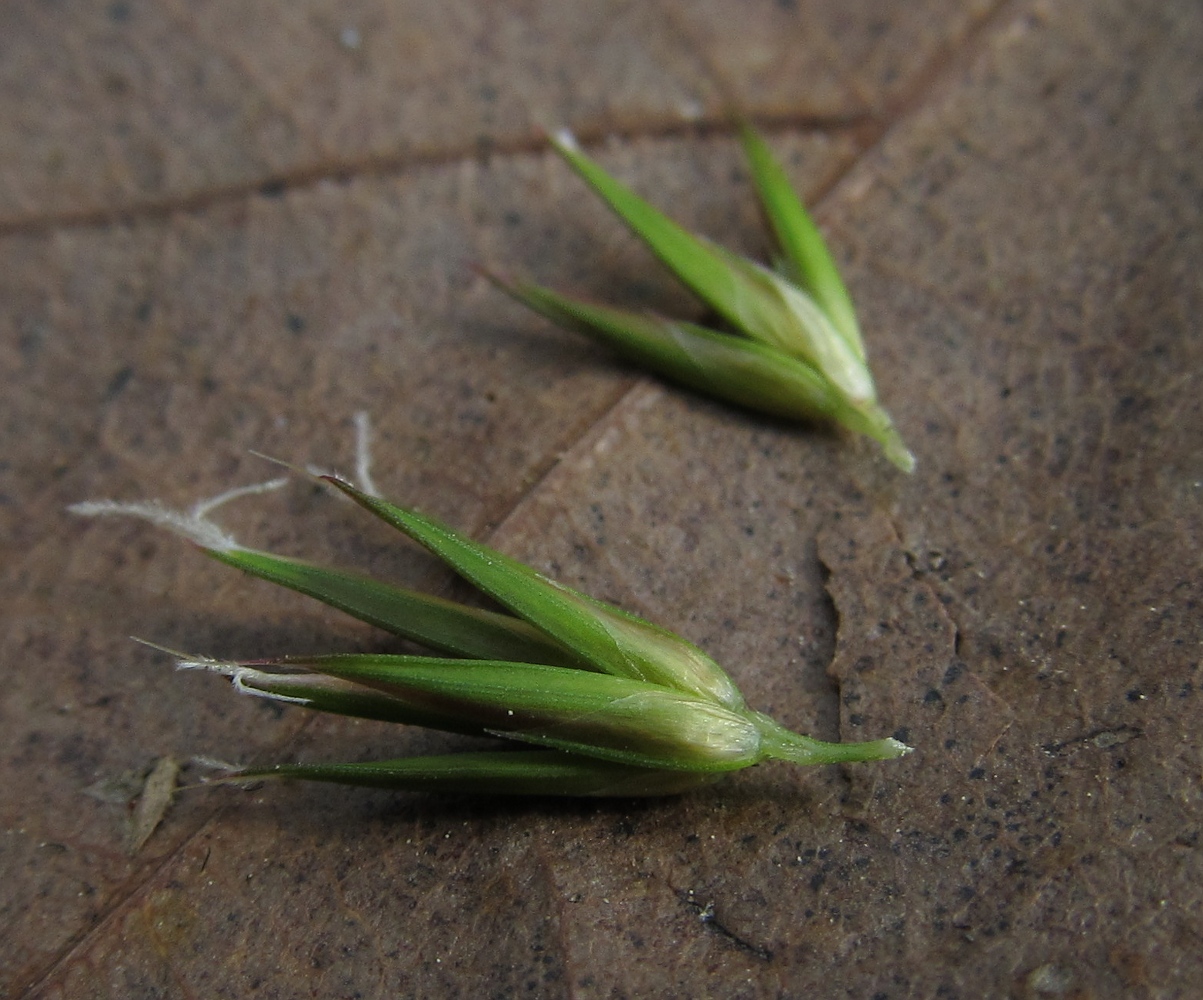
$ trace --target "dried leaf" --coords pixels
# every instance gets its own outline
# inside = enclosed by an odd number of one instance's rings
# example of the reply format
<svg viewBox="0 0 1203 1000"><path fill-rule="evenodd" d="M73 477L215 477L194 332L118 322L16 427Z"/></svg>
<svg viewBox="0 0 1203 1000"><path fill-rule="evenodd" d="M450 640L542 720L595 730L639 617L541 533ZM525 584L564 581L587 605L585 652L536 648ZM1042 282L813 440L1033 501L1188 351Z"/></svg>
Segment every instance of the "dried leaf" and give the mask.
<svg viewBox="0 0 1203 1000"><path fill-rule="evenodd" d="M158 759L146 778L138 801L130 820L126 842L128 853L134 855L142 848L160 824L173 799L180 767L171 756Z"/></svg>

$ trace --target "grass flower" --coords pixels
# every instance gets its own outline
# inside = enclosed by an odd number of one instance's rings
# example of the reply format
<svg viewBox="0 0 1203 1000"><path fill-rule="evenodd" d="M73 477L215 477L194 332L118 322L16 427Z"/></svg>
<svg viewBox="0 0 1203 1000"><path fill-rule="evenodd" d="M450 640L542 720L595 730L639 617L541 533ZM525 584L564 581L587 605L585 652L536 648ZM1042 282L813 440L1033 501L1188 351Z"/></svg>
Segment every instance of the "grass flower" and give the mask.
<svg viewBox="0 0 1203 1000"><path fill-rule="evenodd" d="M916 463L878 399L852 303L820 233L762 138L746 125L740 133L760 201L782 252L779 267L773 271L686 231L612 177L581 151L567 131L551 139L553 147L685 285L723 321L731 332L579 301L527 281L484 272L502 290L553 321L605 342L629 358L687 386L749 408L791 419L828 419L876 440L892 463L910 473Z"/></svg>
<svg viewBox="0 0 1203 1000"><path fill-rule="evenodd" d="M85 503L72 508L83 515L133 514L183 534L214 558L257 577L290 588L449 656L361 654L302 656L240 662L181 656L178 666L226 675L240 692L327 712L507 740L515 748L344 764L293 764L229 769L221 780L293 778L410 790L523 794L613 796L674 794L715 781L726 773L772 759L811 764L888 759L909 751L894 738L862 743L827 743L790 732L765 715L750 709L726 672L703 651L673 633L556 582L429 517L392 504L337 477L321 479L429 550L508 611L494 612L242 546L206 518L218 503L262 488L233 491L181 514L154 504Z"/></svg>

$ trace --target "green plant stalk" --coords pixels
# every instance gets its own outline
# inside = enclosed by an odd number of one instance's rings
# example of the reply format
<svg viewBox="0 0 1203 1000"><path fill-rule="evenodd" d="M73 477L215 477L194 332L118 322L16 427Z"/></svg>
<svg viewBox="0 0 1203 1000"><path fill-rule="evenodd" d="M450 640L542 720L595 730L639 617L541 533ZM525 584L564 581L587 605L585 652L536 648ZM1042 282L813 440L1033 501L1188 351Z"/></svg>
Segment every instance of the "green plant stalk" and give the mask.
<svg viewBox="0 0 1203 1000"><path fill-rule="evenodd" d="M655 683L701 696L731 708L743 707L743 696L722 668L701 650L671 632L551 580L514 559L475 542L438 521L367 494L339 478L326 475L323 479L448 563L461 576L603 673Z"/></svg>
<svg viewBox="0 0 1203 1000"><path fill-rule="evenodd" d="M720 781L722 773L675 771L642 768L550 750L508 750L457 753L357 763L311 764L287 764L236 770L217 780L240 781L280 778L318 781L403 791L487 795L523 795L589 797L649 797L679 794Z"/></svg>
<svg viewBox="0 0 1203 1000"><path fill-rule="evenodd" d="M486 729L464 717L391 697L385 692L339 678L310 672L284 673L243 664L225 664L204 660L181 660L180 665L183 669L202 668L228 675L238 691L280 702L295 704L318 711L397 724L412 725L475 736L489 735Z"/></svg>
<svg viewBox="0 0 1203 1000"><path fill-rule="evenodd" d="M554 666L385 654L335 654L224 666L245 689L249 678L259 691L271 691L271 670L304 668L317 672L315 690L331 681L360 685L430 727L497 735L629 765L655 769L718 772L741 769L770 759L810 764L879 759L901 755L906 749L894 739L837 745L792 733L766 715L746 709L730 710L707 699L642 681ZM289 700L296 700L305 683L293 674L282 674ZM439 718L456 720L453 726L440 726ZM310 707L321 707L320 696Z"/></svg>
<svg viewBox="0 0 1203 1000"><path fill-rule="evenodd" d="M551 136L551 145L575 171L681 281L729 323L751 338L767 340L761 332L788 323L775 314L774 303L765 303L740 274L733 272L717 247L696 237L604 171L599 165L583 153L568 136Z"/></svg>
<svg viewBox="0 0 1203 1000"><path fill-rule="evenodd" d="M740 125L741 141L765 215L790 266L790 277L811 296L863 361L866 355L862 337L851 298L818 228L794 190L781 166L762 137L745 122Z"/></svg>
<svg viewBox="0 0 1203 1000"><path fill-rule="evenodd" d="M643 767L712 771L738 769L760 760L760 734L750 713L729 710L711 700L656 685L604 674L541 665L403 656L347 654L321 657L288 658L287 666L303 665L318 672L373 688L415 709L459 718L489 733Z"/></svg>
<svg viewBox="0 0 1203 1000"><path fill-rule="evenodd" d="M622 355L684 385L747 408L790 419L840 419L847 407L840 396L814 367L765 344L682 321L674 321L574 300L529 282L512 282L490 275L496 285L516 299L559 325L573 329L619 351Z"/></svg>
<svg viewBox="0 0 1203 1000"><path fill-rule="evenodd" d="M244 548L220 550L200 547L213 558L261 579L301 592L360 620L431 648L451 655L594 668L521 619L473 607L393 585L385 584L362 575L320 567L304 561Z"/></svg>

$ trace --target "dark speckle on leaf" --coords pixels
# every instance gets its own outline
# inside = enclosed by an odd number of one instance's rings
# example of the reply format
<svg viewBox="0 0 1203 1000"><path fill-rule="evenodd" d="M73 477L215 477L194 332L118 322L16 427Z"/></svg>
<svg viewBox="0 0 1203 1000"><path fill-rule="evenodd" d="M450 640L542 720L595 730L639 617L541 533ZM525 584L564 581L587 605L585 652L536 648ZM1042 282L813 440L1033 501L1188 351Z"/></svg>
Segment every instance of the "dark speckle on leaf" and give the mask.
<svg viewBox="0 0 1203 1000"><path fill-rule="evenodd" d="M119 395L129 383L134 374L134 367L127 365L119 369L110 380L105 392L105 399L110 400Z"/></svg>

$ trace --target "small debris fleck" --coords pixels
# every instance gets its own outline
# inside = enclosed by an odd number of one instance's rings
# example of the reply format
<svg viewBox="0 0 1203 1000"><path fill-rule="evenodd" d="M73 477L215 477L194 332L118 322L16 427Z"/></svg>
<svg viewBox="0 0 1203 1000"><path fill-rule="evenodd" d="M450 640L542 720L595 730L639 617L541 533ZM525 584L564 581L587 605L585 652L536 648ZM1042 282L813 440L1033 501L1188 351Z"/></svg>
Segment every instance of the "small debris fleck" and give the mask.
<svg viewBox="0 0 1203 1000"><path fill-rule="evenodd" d="M180 767L177 761L170 757L163 757L158 760L147 776L130 821L127 837L127 850L130 855L134 855L143 847L162 820L173 799Z"/></svg>
<svg viewBox="0 0 1203 1000"><path fill-rule="evenodd" d="M1028 975L1028 986L1036 994L1040 996L1060 996L1068 993L1072 985L1072 976L1069 970L1061 966L1049 963L1035 969Z"/></svg>

